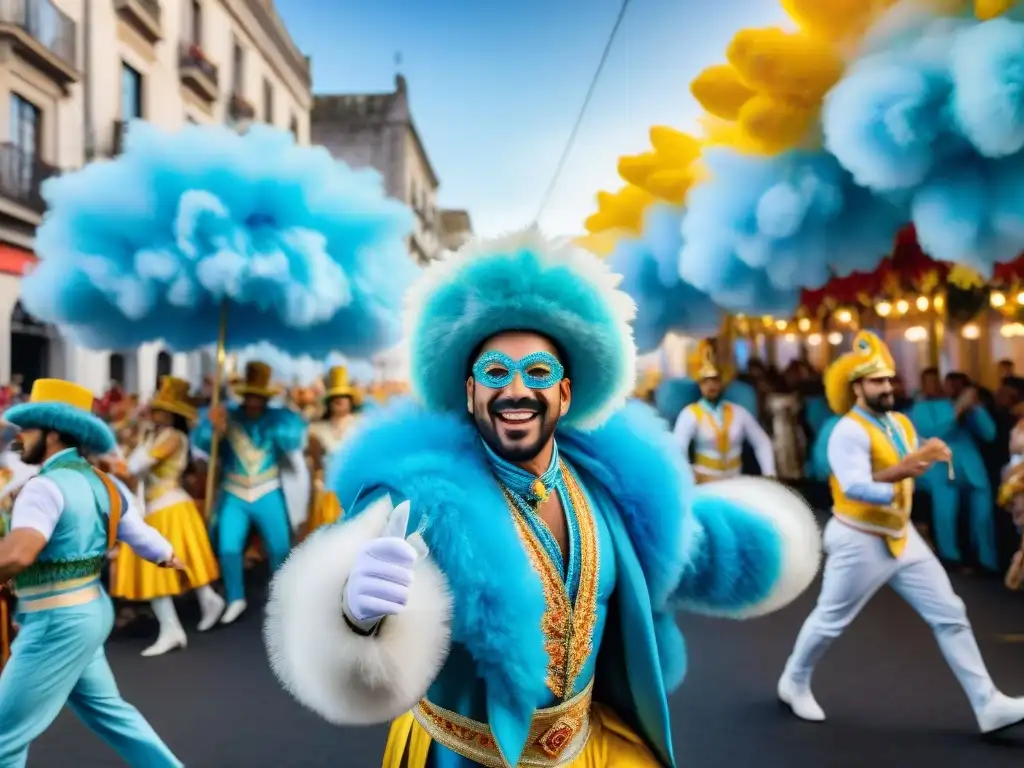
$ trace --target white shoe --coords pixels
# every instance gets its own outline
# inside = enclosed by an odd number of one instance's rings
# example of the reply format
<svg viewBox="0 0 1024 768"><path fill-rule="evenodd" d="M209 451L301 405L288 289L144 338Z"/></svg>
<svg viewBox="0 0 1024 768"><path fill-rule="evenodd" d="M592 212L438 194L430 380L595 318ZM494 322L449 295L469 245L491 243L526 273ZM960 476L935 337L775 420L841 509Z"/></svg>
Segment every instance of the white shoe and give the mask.
<svg viewBox="0 0 1024 768"><path fill-rule="evenodd" d="M178 649L185 649L187 645L187 637L184 632L177 633L168 633L159 635L156 642L141 652L141 656L146 657L154 657L162 655Z"/></svg>
<svg viewBox="0 0 1024 768"><path fill-rule="evenodd" d="M975 712L980 731L984 734L990 734L1024 722L1024 697L1012 698L1002 693L997 691L982 708Z"/></svg>
<svg viewBox="0 0 1024 768"><path fill-rule="evenodd" d="M247 608L247 602L243 599L233 601L228 604L220 620L220 624L230 624L237 620Z"/></svg>
<svg viewBox="0 0 1024 768"><path fill-rule="evenodd" d="M815 699L809 686L797 686L785 673L778 683L777 692L779 700L788 706L796 716L806 721L815 722L823 722L826 718L825 713Z"/></svg>
<svg viewBox="0 0 1024 768"><path fill-rule="evenodd" d="M201 615L201 619L197 626L198 632L206 632L216 625L225 610L226 604L225 599L215 592L211 592L208 596L200 599Z"/></svg>

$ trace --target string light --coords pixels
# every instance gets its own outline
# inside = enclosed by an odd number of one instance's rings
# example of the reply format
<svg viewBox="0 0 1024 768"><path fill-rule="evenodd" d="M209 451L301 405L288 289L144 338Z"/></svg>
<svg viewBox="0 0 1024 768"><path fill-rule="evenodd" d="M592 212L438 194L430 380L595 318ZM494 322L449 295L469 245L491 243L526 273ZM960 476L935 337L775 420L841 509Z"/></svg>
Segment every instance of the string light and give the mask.
<svg viewBox="0 0 1024 768"><path fill-rule="evenodd" d="M807 338L807 342L809 346L815 347L820 345L822 341L821 334L817 333L812 333Z"/></svg>
<svg viewBox="0 0 1024 768"><path fill-rule="evenodd" d="M775 326L778 331L785 331L787 327L787 322L781 319L775 322Z"/></svg>
<svg viewBox="0 0 1024 768"><path fill-rule="evenodd" d="M925 311L929 308L930 302L928 297L922 295L917 298L915 304L916 308L920 311Z"/></svg>
<svg viewBox="0 0 1024 768"><path fill-rule="evenodd" d="M990 296L990 305L995 308L999 308L1005 306L1006 302L1006 298L1004 294L1000 292L993 292Z"/></svg>
<svg viewBox="0 0 1024 768"><path fill-rule="evenodd" d="M892 311L892 305L887 301L882 301L877 304L875 309L876 313L879 317L886 317L890 315Z"/></svg>
<svg viewBox="0 0 1024 768"><path fill-rule="evenodd" d="M828 335L827 339L830 345L837 346L842 343L843 339L842 333L838 332L833 332Z"/></svg>
<svg viewBox="0 0 1024 768"><path fill-rule="evenodd" d="M849 310L843 309L836 312L836 319L841 323L850 323L852 320L852 314Z"/></svg>
<svg viewBox="0 0 1024 768"><path fill-rule="evenodd" d="M898 314L901 315L905 314L909 311L910 307L909 303L905 299L901 299L896 302L895 307Z"/></svg>
<svg viewBox="0 0 1024 768"><path fill-rule="evenodd" d="M934 298L933 303L934 308L939 311L943 309L945 301L944 297L941 295L939 295Z"/></svg>
<svg viewBox="0 0 1024 768"><path fill-rule="evenodd" d="M796 334L791 332L785 334L784 339L787 343L794 343L796 340Z"/></svg>
<svg viewBox="0 0 1024 768"><path fill-rule="evenodd" d="M980 328L975 323L971 323L964 326L961 330L962 337L969 340L977 340L980 336Z"/></svg>
<svg viewBox="0 0 1024 768"><path fill-rule="evenodd" d="M905 337L907 341L914 342L920 342L926 340L928 337L928 332L926 328L922 326L912 326L905 331Z"/></svg>
<svg viewBox="0 0 1024 768"><path fill-rule="evenodd" d="M798 328L800 332L805 333L810 330L811 325L811 321L807 318L801 318L798 322Z"/></svg>

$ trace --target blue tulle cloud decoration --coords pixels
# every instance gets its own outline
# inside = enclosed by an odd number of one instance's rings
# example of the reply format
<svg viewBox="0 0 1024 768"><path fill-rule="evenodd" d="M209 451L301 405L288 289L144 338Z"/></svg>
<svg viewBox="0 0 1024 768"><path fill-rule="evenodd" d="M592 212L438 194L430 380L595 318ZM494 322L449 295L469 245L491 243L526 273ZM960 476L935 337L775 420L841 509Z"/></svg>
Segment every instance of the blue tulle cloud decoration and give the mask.
<svg viewBox="0 0 1024 768"><path fill-rule="evenodd" d="M235 351L237 366L240 370L248 363L258 361L268 364L272 369L275 380L300 385L307 385L324 376L328 369L335 366L345 366L348 370L350 381L357 384L370 384L374 379L374 371L372 363L366 360L350 358L335 353L330 355L325 359L315 359L306 355L293 356L266 342L261 342Z"/></svg>
<svg viewBox="0 0 1024 768"><path fill-rule="evenodd" d="M834 158L824 152L794 151L773 157L748 156L726 148L707 149L704 157L711 178L690 191L682 227L684 242L678 267L681 277L727 309L746 312L783 313L795 309L801 288L821 288L832 276L873 269L891 250L892 242L905 218L899 206L879 199L858 186Z"/></svg>
<svg viewBox="0 0 1024 768"><path fill-rule="evenodd" d="M264 340L291 353L322 358L333 351L364 358L399 341L401 300L418 270L406 251L405 238L412 226L412 214L403 204L385 197L379 174L336 162L325 149L296 146L290 133L255 124L243 136L225 127L190 125L172 133L138 121L129 127L124 154L114 160L97 162L48 182L43 189L49 211L35 238L41 263L22 283L22 301L33 316L61 327L73 340L94 348L132 348L160 338L170 349L187 351L216 341L222 300L229 305L228 345L235 350Z"/></svg>
<svg viewBox="0 0 1024 768"><path fill-rule="evenodd" d="M668 205L656 205L646 211L642 237L620 240L610 258L611 268L623 276L622 289L635 300L639 308L634 324L634 334L640 354L657 349L668 332L675 331L698 335L716 332L720 326L722 312L708 297L682 280L679 275L678 260L682 246L681 223L682 209Z"/></svg>
<svg viewBox="0 0 1024 768"><path fill-rule="evenodd" d="M1012 16L981 22L963 17L916 19L909 25L897 26L872 39L870 51L858 60L827 96L821 116L826 147L862 187L906 207L922 248L934 258L967 265L988 276L995 264L1015 259L1024 249L1024 23Z"/></svg>

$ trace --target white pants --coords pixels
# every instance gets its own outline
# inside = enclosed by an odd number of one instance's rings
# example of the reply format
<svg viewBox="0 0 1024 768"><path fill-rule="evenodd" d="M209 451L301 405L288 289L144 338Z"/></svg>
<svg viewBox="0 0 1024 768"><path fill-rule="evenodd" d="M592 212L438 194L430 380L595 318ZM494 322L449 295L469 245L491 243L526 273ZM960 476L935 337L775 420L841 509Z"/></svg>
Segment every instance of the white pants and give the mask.
<svg viewBox="0 0 1024 768"><path fill-rule="evenodd" d="M826 525L824 536L825 563L821 591L815 609L804 623L786 667L786 674L797 687L809 686L814 668L831 644L847 627L876 592L888 583L929 625L944 656L976 711L983 707L996 691L983 661L962 601L955 593L945 570L914 528L909 527L906 548L899 558L892 557L883 538L857 530L833 518Z"/></svg>

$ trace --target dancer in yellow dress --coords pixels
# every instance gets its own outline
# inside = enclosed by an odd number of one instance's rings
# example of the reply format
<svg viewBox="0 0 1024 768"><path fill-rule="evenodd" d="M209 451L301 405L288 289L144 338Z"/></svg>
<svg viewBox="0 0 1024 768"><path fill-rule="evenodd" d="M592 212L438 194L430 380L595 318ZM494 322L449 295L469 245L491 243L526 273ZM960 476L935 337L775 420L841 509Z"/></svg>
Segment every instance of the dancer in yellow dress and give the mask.
<svg viewBox="0 0 1024 768"><path fill-rule="evenodd" d="M127 547L121 547L111 589L112 596L135 601L150 601L160 627L157 641L142 652L142 656L157 656L187 645L187 637L176 612L173 599L191 589L196 590L201 609L200 631L206 631L216 624L224 610L225 600L210 586L221 574L210 543L205 523L194 501L182 487L182 478L189 464L189 425L196 417L196 411L188 401L189 383L166 375L150 405L151 429L127 461L127 472L143 484L146 522L161 533L172 545L185 566L187 578L183 579L178 571L160 568L137 556Z"/></svg>
<svg viewBox="0 0 1024 768"><path fill-rule="evenodd" d="M337 365L328 371L325 396L326 418L317 421L310 425L308 451L311 461L316 490L314 503L307 530L311 532L322 526L336 522L342 516L342 507L336 495L323 489L324 470L331 456L350 435L360 418L359 413L362 403L362 392L350 383L347 368Z"/></svg>

